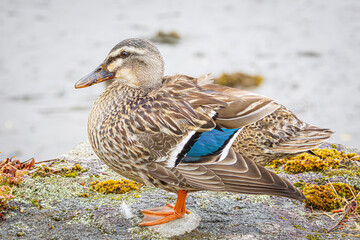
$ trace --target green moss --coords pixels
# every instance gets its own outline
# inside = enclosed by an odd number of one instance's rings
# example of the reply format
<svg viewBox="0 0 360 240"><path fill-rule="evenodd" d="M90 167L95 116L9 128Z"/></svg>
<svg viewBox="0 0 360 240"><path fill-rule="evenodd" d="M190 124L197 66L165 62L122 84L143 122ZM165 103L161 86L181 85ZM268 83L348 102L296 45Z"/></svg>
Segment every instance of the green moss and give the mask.
<svg viewBox="0 0 360 240"><path fill-rule="evenodd" d="M49 206L54 201L58 201L66 199L73 199L77 197L79 193L84 191L84 187L78 182L71 178L62 177L57 175L54 176L42 177L38 177L34 179L28 179L20 184L18 188L14 189L14 194L17 198L17 202L18 201L26 203L31 203L32 199L36 199L41 200L41 205L45 207Z"/></svg>
<svg viewBox="0 0 360 240"><path fill-rule="evenodd" d="M70 168L62 167L62 168L58 170L53 168L51 168L43 164L43 165L37 167L36 171L33 173L32 178L41 177L46 177L52 175L59 175L65 177L73 177L73 178L77 177L79 173L82 173L87 171L87 169L83 169L79 164L74 164L74 166Z"/></svg>
<svg viewBox="0 0 360 240"><path fill-rule="evenodd" d="M301 189L301 190L305 187L306 183L301 179L300 178L299 182L295 182L294 185L296 187Z"/></svg>
<svg viewBox="0 0 360 240"><path fill-rule="evenodd" d="M30 203L35 206L39 206L39 204L40 204L38 199L34 198L30 200Z"/></svg>
<svg viewBox="0 0 360 240"><path fill-rule="evenodd" d="M293 227L300 230L306 231L307 230L303 227L299 225L295 225L294 223Z"/></svg>
<svg viewBox="0 0 360 240"><path fill-rule="evenodd" d="M75 171L70 171L72 172L64 173L63 176L66 177L74 177L74 179L77 175L77 172Z"/></svg>
<svg viewBox="0 0 360 240"><path fill-rule="evenodd" d="M310 234L305 237L305 238L309 240L324 240L324 237L320 234L310 235Z"/></svg>
<svg viewBox="0 0 360 240"><path fill-rule="evenodd" d="M329 183L325 185L316 185L307 183L304 188L303 192L306 197L305 206L314 209L328 211L335 209L344 207L348 201L352 200L357 193L355 189L351 185L344 183Z"/></svg>
<svg viewBox="0 0 360 240"><path fill-rule="evenodd" d="M99 192L105 194L113 193L120 194L126 193L135 190L139 190L140 186L139 184L133 181L125 179L115 180L109 179L111 180L101 181L103 182L96 181L91 183L91 190Z"/></svg>
<svg viewBox="0 0 360 240"><path fill-rule="evenodd" d="M356 164L352 164L348 166L341 166L341 168L336 169L332 169L325 172L324 173L327 177L325 178L329 179L335 176L341 176L345 178L347 183L351 184L357 191L360 191L360 164L358 163Z"/></svg>
<svg viewBox="0 0 360 240"><path fill-rule="evenodd" d="M357 193L355 189L351 185L344 183L336 182L338 183L328 183L327 185L331 187L332 186L335 190L339 197L344 198L348 200L350 200L354 198Z"/></svg>
<svg viewBox="0 0 360 240"><path fill-rule="evenodd" d="M33 178L40 177L44 177L50 174L53 170L53 169L48 167L43 164L42 165L37 167L35 172L33 173L31 177Z"/></svg>
<svg viewBox="0 0 360 240"><path fill-rule="evenodd" d="M320 186L311 184L307 184L304 188L303 192L306 197L305 206L308 207L315 209L327 211L331 211L332 210L340 207L341 203L340 199L329 186Z"/></svg>

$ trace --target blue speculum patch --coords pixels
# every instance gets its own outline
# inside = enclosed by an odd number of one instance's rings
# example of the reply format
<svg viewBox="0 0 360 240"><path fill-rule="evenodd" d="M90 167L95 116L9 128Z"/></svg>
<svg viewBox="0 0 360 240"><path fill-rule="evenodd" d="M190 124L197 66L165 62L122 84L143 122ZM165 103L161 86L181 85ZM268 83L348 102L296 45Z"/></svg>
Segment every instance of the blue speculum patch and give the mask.
<svg viewBox="0 0 360 240"><path fill-rule="evenodd" d="M195 143L187 154L187 155L182 162L195 162L199 159L198 157L209 155L223 149L238 129L225 129L225 128L220 130L214 129L208 132L204 132L200 137Z"/></svg>

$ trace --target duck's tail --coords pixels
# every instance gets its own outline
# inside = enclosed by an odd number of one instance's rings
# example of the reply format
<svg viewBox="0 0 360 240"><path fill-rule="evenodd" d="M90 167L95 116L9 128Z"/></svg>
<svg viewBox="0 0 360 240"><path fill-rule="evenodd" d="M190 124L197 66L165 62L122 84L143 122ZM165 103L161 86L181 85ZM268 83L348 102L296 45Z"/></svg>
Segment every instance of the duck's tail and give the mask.
<svg viewBox="0 0 360 240"><path fill-rule="evenodd" d="M295 154L309 151L320 146L325 140L329 139L334 132L328 129L322 128L307 124L305 124L301 131L298 131L296 135L287 141L280 144L276 146L271 148L271 151L275 153L282 153Z"/></svg>

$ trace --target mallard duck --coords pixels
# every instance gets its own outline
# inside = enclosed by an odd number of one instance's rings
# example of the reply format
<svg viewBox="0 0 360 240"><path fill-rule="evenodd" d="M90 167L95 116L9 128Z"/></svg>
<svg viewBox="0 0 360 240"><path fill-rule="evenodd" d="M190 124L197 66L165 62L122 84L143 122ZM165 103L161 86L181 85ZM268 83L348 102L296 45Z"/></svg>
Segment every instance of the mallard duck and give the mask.
<svg viewBox="0 0 360 240"><path fill-rule="evenodd" d="M312 149L318 146L332 134L330 130L320 128L304 123L283 106L271 99L254 93L214 84L211 75L204 75L198 78L193 78L185 75L163 76L164 64L162 57L156 46L148 41L140 39L127 39L116 45L99 67L75 84L75 88L87 87L97 83L109 80L114 80L99 97L94 104L88 120L88 132L89 140L94 151L101 160L112 169L121 175L132 180L179 194L175 206L168 203L164 206L141 211L145 215L139 226L147 226L165 223L182 217L189 212L185 205L187 193L201 190L250 194L260 194L275 195L304 201L304 195L289 182L260 165L277 158L298 154Z"/></svg>

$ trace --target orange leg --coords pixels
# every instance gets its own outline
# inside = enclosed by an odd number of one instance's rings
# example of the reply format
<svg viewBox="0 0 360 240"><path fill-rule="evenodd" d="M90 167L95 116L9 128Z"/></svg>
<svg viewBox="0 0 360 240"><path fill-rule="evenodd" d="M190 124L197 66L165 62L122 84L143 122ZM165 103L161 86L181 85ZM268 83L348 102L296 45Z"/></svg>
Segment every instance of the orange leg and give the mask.
<svg viewBox="0 0 360 240"><path fill-rule="evenodd" d="M141 210L141 211L144 215L144 216L143 220L139 223L139 226L151 226L169 222L179 218L183 218L185 213L190 214L185 205L186 203L187 190L179 190L177 200L175 206L172 205L166 202L166 206L159 207L146 210Z"/></svg>

